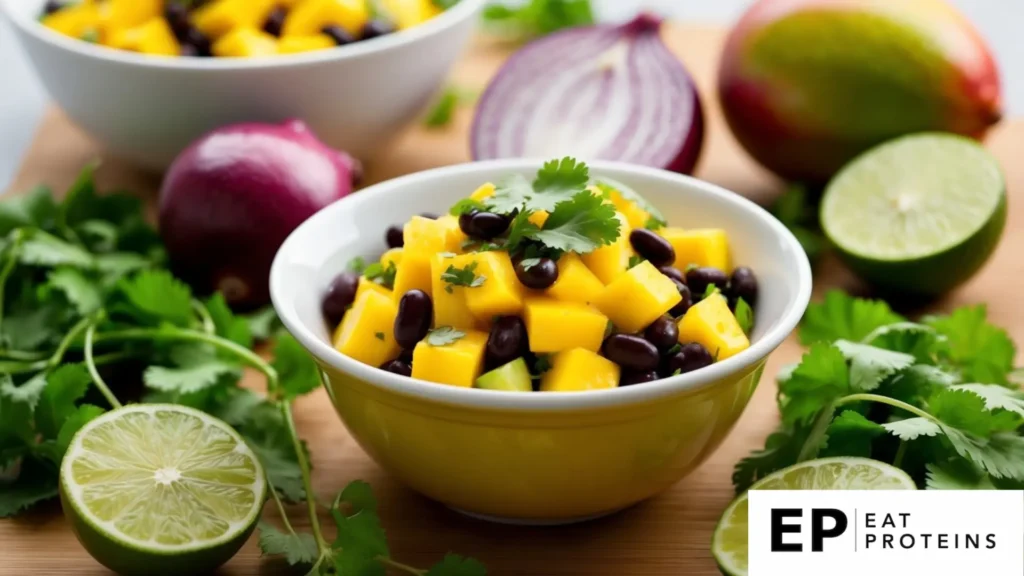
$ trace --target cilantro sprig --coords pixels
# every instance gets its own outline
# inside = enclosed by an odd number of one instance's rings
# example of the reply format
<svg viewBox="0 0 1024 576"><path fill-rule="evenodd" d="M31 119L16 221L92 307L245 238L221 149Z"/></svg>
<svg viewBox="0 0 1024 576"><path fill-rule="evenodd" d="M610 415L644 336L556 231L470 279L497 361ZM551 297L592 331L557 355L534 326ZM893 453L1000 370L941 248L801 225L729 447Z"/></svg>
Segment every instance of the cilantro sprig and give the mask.
<svg viewBox="0 0 1024 576"><path fill-rule="evenodd" d="M471 262L461 269L451 264L441 275L441 280L445 282L445 291L450 294L454 292L454 287L460 286L470 288L475 288L484 285L487 279L486 275L476 274L477 262Z"/></svg>
<svg viewBox="0 0 1024 576"><path fill-rule="evenodd" d="M802 341L812 343L799 364L783 370L778 377L781 426L767 438L765 447L737 463L732 480L739 491L775 470L818 456L857 456L878 459L904 469L923 486L932 489L965 489L981 487L1015 487L1024 481L1024 438L1019 431L1024 425L1024 396L1009 380L1016 347L1003 330L987 322L984 306L960 308L948 315L926 317L919 323L910 322L892 311L884 302L858 299L833 290L823 302L810 305L799 333Z"/></svg>
<svg viewBox="0 0 1024 576"><path fill-rule="evenodd" d="M483 22L487 31L513 41L523 41L570 27L592 25L596 20L589 0L531 0L517 5L493 4L486 6L483 13Z"/></svg>
<svg viewBox="0 0 1024 576"><path fill-rule="evenodd" d="M145 222L140 201L127 195L97 195L91 167L86 168L60 204L45 187L0 203L0 477L0 517L10 516L57 496L59 465L75 431L107 410L120 407L123 400L179 403L206 411L235 428L260 459L266 473L274 506L282 518L283 531L266 521L260 523L260 546L266 555L282 555L288 563L302 565L309 575L382 573L386 568L436 576L478 576L486 573L479 563L450 554L428 571L409 567L391 559L368 484L356 482L341 492L331 507L339 535L333 543L325 538L311 484L312 471L308 451L295 427L292 402L318 388L320 375L311 357L291 335L279 329L272 309L241 317L233 313L220 293L201 299L165 269L164 249L155 231ZM289 520L284 502L305 502L311 531L299 532ZM374 281L393 283L393 268L357 262L352 266ZM258 394L239 385L246 369L262 374L267 394ZM274 343L267 356L253 350L254 342L272 336ZM140 378L146 391L133 397L123 384Z"/></svg>

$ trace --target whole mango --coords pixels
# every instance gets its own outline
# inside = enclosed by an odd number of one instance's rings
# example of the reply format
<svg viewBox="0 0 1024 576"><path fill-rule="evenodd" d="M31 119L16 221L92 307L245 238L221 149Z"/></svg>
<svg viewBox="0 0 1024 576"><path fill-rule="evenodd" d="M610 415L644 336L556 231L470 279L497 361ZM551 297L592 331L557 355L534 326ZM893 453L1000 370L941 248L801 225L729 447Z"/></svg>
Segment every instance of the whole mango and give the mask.
<svg viewBox="0 0 1024 576"><path fill-rule="evenodd" d="M988 46L971 24L944 0L759 0L745 13L728 38L719 73L719 94L728 123L740 143L756 160L783 178L813 183L825 182L853 157L879 143L904 134L925 131L947 131L979 139L1001 118L1001 90L998 70Z"/></svg>

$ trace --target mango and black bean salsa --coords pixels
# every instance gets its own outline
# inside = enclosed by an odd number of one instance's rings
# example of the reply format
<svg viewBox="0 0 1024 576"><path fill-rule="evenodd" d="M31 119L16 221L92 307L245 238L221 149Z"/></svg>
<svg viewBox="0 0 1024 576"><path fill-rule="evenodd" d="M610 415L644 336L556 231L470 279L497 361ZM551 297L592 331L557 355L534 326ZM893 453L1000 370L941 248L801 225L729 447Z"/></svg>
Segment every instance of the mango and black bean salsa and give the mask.
<svg viewBox="0 0 1024 576"><path fill-rule="evenodd" d="M321 304L336 350L360 362L404 376L447 385L517 392L562 392L612 388L645 383L703 368L747 349L758 293L758 279L748 266L731 268L727 232L716 228L685 229L668 226L660 212L635 191L616 181L590 177L587 165L569 158L547 162L532 182L521 175L482 185L441 217L426 213L385 231L388 249L375 263L357 259L329 284Z"/></svg>
<svg viewBox="0 0 1024 576"><path fill-rule="evenodd" d="M250 57L298 53L331 48L381 36L418 25L438 15L458 0L95 0L61 1L49 0L40 19L44 25L64 35L117 49L152 55L210 57Z"/></svg>

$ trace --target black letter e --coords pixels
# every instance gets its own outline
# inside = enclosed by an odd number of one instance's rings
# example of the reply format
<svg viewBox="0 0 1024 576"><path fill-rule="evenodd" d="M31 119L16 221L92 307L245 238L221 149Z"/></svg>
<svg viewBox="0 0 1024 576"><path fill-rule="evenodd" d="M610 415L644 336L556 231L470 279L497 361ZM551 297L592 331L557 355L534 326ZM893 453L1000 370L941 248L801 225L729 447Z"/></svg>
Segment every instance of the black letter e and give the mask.
<svg viewBox="0 0 1024 576"><path fill-rule="evenodd" d="M798 518L802 517L802 509L772 509L771 522L771 552L802 552L802 544L798 543L790 543L788 544L783 542L783 535L787 533L800 533L802 528L798 525L786 524L782 521L786 518Z"/></svg>

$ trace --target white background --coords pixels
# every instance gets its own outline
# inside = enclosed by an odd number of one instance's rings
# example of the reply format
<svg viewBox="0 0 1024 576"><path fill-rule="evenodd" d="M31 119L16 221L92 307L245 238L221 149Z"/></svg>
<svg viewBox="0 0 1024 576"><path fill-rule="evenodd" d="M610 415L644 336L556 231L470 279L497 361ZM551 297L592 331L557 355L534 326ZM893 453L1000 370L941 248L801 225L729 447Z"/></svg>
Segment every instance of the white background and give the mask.
<svg viewBox="0 0 1024 576"><path fill-rule="evenodd" d="M7 23L0 17L0 190L4 189L13 175L43 113L47 99L12 38ZM952 0L979 28L992 45L1003 72L1008 112L1017 116L1024 112L1024 0ZM642 7L676 19L727 24L736 19L753 0L592 0L601 16L611 19L627 18Z"/></svg>
<svg viewBox="0 0 1024 576"><path fill-rule="evenodd" d="M892 575L959 576L982 574L986 576L1021 576L1024 572L1024 491L751 491L750 496L749 521L749 576L888 576ZM770 552L770 508L803 508L802 534L785 534L783 543L803 542L804 552ZM841 536L824 540L822 552L810 553L810 510L815 507L841 509L849 518L848 528ZM935 549L936 534L949 534L949 543L953 541L952 534L981 533L981 549ZM882 549L880 545L884 533L893 534L896 542L901 534L931 534L930 549L923 549L921 537L914 549ZM894 514L897 529L881 528L884 513ZM877 535L879 540L866 551L864 545L866 532ZM865 514L875 512L874 530L865 528ZM995 534L995 549L985 549L985 534ZM909 513L906 530L898 513ZM825 520L826 530L833 526L831 520ZM800 523L795 519L787 519L786 524ZM854 551L855 533L859 552Z"/></svg>

